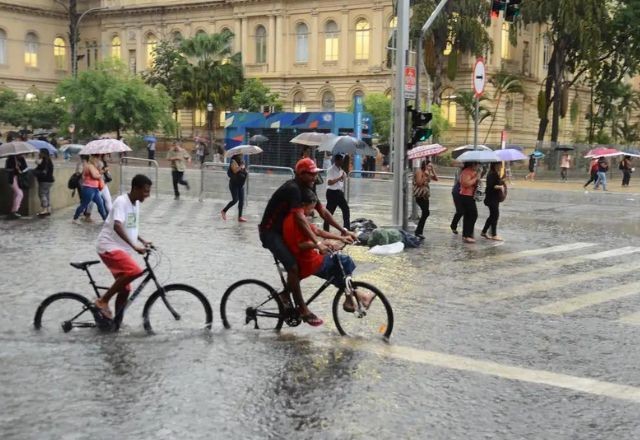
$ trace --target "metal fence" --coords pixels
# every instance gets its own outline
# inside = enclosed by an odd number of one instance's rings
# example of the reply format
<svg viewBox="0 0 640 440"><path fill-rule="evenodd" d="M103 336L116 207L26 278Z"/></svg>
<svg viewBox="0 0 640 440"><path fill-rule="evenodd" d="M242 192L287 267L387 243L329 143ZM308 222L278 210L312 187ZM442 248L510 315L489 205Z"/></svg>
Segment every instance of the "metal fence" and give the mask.
<svg viewBox="0 0 640 440"><path fill-rule="evenodd" d="M149 167L153 167L154 175L155 179L152 179L155 196L158 197L160 184L161 182L159 178L159 166L157 161L149 159L133 157L120 157L120 194L126 193L127 183L137 174L143 174L151 178L149 175ZM133 167L129 166L129 161L147 163L147 167Z"/></svg>

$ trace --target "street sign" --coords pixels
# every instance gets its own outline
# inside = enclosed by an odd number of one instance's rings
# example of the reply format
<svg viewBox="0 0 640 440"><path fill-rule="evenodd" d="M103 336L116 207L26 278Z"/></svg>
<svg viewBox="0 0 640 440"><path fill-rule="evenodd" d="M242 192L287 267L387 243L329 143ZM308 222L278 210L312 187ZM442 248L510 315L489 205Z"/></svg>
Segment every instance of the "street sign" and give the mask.
<svg viewBox="0 0 640 440"><path fill-rule="evenodd" d="M484 59L478 58L474 66L473 73L473 89L477 98L483 94L486 80Z"/></svg>
<svg viewBox="0 0 640 440"><path fill-rule="evenodd" d="M404 70L404 83L405 99L415 99L416 97L417 78L416 77L416 68L412 66L406 66Z"/></svg>

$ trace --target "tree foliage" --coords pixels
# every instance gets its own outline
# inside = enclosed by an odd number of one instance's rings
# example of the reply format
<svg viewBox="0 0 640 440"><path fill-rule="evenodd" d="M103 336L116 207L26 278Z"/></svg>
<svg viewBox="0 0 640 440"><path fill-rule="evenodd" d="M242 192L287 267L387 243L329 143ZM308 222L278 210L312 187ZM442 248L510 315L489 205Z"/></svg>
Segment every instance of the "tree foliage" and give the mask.
<svg viewBox="0 0 640 440"><path fill-rule="evenodd" d="M484 141L486 143L496 118L497 113L499 109L501 101L504 96L515 95L519 95L524 96L525 94L524 87L519 77L504 71L501 71L491 77L489 81L493 86L494 88L493 100L495 104L493 113L491 115L491 122L486 134Z"/></svg>
<svg viewBox="0 0 640 440"><path fill-rule="evenodd" d="M389 141L392 113L392 102L390 98L381 93L372 93L366 95L364 98L363 105L364 111L370 113L373 118L375 130L378 135L381 142Z"/></svg>
<svg viewBox="0 0 640 440"><path fill-rule="evenodd" d="M258 112L262 111L262 106L273 106L276 111L282 110L283 104L277 93L272 93L270 89L266 86L258 78L252 78L245 81L241 89L237 90L233 98L233 104L236 109L242 109L251 112Z"/></svg>
<svg viewBox="0 0 640 440"><path fill-rule="evenodd" d="M117 132L119 136L122 131L147 132L163 127L169 133L173 127L170 111L170 99L162 85L152 87L144 83L143 79L130 73L126 66L117 60L110 60L98 65L95 69L80 73L76 79L70 78L66 79L58 85L57 92L60 96L65 96L65 101L70 111L65 122L69 123L74 122L78 135L93 136L108 132Z"/></svg>
<svg viewBox="0 0 640 440"><path fill-rule="evenodd" d="M470 127L471 121L476 121L476 114L475 110L476 102L475 93L472 91L463 90L461 91L457 91L454 100L455 103L462 108L465 114L467 123L466 126L466 142L469 142ZM480 96L479 101L478 124L482 123L487 118L492 114L490 110L481 103L489 99L484 96Z"/></svg>
<svg viewBox="0 0 640 440"><path fill-rule="evenodd" d="M30 129L43 128L48 129L58 127L64 117L65 111L63 102L57 97L40 93L36 94L35 99L28 101L19 98L15 92L7 88L4 88L0 90L0 123L2 123L21 128Z"/></svg>

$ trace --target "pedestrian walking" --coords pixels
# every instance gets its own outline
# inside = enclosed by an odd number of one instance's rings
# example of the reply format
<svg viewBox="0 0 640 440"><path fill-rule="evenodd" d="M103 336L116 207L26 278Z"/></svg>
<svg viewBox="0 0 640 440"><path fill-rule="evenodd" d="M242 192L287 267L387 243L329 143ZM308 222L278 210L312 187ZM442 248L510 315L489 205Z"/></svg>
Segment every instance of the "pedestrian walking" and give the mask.
<svg viewBox="0 0 640 440"><path fill-rule="evenodd" d="M189 183L184 178L184 173L186 169L185 161L191 163L191 158L187 151L181 147L178 142L174 142L167 154L167 159L170 161L172 170L172 179L174 191L174 199L177 200L180 198L180 193L178 189L178 185L184 185L189 191L190 189Z"/></svg>
<svg viewBox="0 0 640 440"><path fill-rule="evenodd" d="M631 156L625 156L620 163L619 168L623 174L622 183L622 187L628 187L630 182L631 172L632 174L633 169L631 165Z"/></svg>
<svg viewBox="0 0 640 440"><path fill-rule="evenodd" d="M463 209L460 197L460 174L463 168L457 167L454 176L454 182L451 193L455 209L455 213L452 219L450 226L452 233L458 235L458 225L463 216Z"/></svg>
<svg viewBox="0 0 640 440"><path fill-rule="evenodd" d="M112 199L108 185L113 179L106 159L106 155L98 155L98 162L99 168L101 172L101 176L103 183L100 193L104 203L107 214L111 211L113 204Z"/></svg>
<svg viewBox="0 0 640 440"><path fill-rule="evenodd" d="M536 172L535 173L536 165L536 159L534 153L533 153L529 156L528 169L529 173L525 176L525 180L529 180L534 181Z"/></svg>
<svg viewBox="0 0 640 440"><path fill-rule="evenodd" d="M485 196L484 203L489 209L489 215L482 230L481 237L498 241L502 241L502 239L497 233L497 225L499 217L499 205L505 190L505 184L504 179L500 176L499 171L500 163L492 163L487 175ZM490 235L486 235L488 231Z"/></svg>
<svg viewBox="0 0 640 440"><path fill-rule="evenodd" d="M151 160L155 160L156 148L156 143L155 139L154 141L149 140L147 144L148 159ZM148 166L152 166L152 163L149 163Z"/></svg>
<svg viewBox="0 0 640 440"><path fill-rule="evenodd" d="M195 152L196 156L196 160L200 165L202 167L204 163L206 155L206 145L203 140L203 139L196 135L195 139L196 145Z"/></svg>
<svg viewBox="0 0 640 440"><path fill-rule="evenodd" d="M421 215L414 233L419 238L424 239L424 225L430 213L429 207L430 189L430 185L429 184L432 179L436 181L438 180L429 158L427 158L421 162L420 168L414 172L413 181L413 193L417 204L421 210Z"/></svg>
<svg viewBox="0 0 640 440"><path fill-rule="evenodd" d="M232 200L225 206L221 212L221 217L227 221L226 212L238 202L238 222L247 222L246 218L242 216L244 204L244 186L248 175L241 153L232 157L227 173L229 177L229 189L231 194Z"/></svg>
<svg viewBox="0 0 640 440"><path fill-rule="evenodd" d="M460 174L460 200L463 218L463 229L462 238L465 243L475 243L474 234L474 228L478 215L476 203L474 196L480 180L480 171L476 162L466 162Z"/></svg>
<svg viewBox="0 0 640 440"><path fill-rule="evenodd" d="M341 209L344 229L349 230L350 226L350 210L344 194L344 186L347 179L347 174L343 168L343 164L344 156L338 153L334 157L333 164L327 172L326 209L332 216L338 206ZM329 232L329 224L326 219L323 224L323 229Z"/></svg>
<svg viewBox="0 0 640 440"><path fill-rule="evenodd" d="M9 156L5 162L5 168L8 178L8 182L12 189L12 201L11 210L9 216L10 219L19 219L21 216L18 212L20 208L24 195L22 188L20 186L20 176L25 173L28 167L25 158L21 155L12 155L14 156ZM7 135L7 139L9 139L9 135Z"/></svg>
<svg viewBox="0 0 640 440"><path fill-rule="evenodd" d="M108 216L100 192L104 184L100 170L97 156L91 156L88 161L84 164L82 174L82 180L80 196L81 196L81 201L73 216L73 222L77 224L81 214L86 212L91 202L95 203L103 220ZM85 220L91 221L90 217Z"/></svg>
<svg viewBox="0 0 640 440"><path fill-rule="evenodd" d="M54 178L54 166L47 149L42 149L39 153L39 159L35 171L36 178L38 182L38 194L41 205L41 211L37 214L39 217L43 217L51 215L50 196L50 191L55 179Z"/></svg>
<svg viewBox="0 0 640 440"><path fill-rule="evenodd" d="M606 187L607 181L606 175L609 168L608 161L603 157L599 157L597 164L598 168L597 173L597 178L594 186L594 190L597 190L600 185L602 185L602 190L607 191Z"/></svg>
<svg viewBox="0 0 640 440"><path fill-rule="evenodd" d="M563 153L561 157L560 165L561 169L561 178L563 182L567 182L567 174L569 169L571 165L571 156L567 153Z"/></svg>
<svg viewBox="0 0 640 440"><path fill-rule="evenodd" d="M590 176L589 180L582 187L586 189L589 184L596 181L597 177L598 163L598 159L593 159L591 160L589 172Z"/></svg>

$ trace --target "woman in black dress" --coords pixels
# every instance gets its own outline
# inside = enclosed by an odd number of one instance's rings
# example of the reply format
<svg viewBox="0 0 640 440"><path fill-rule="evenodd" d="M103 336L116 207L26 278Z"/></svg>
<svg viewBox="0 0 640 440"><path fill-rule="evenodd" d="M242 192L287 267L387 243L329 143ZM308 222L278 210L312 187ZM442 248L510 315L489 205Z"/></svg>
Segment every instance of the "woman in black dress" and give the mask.
<svg viewBox="0 0 640 440"><path fill-rule="evenodd" d="M505 186L504 180L499 176L499 167L502 166L498 163L492 163L488 174L487 174L485 198L484 203L489 209L489 215L482 230L481 237L498 241L502 241L501 237L497 235L497 225L499 217L499 206ZM486 235L488 231L490 231L490 235Z"/></svg>

